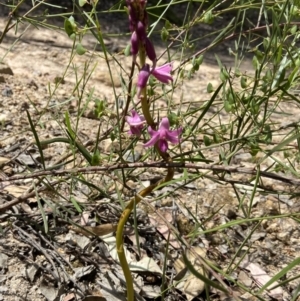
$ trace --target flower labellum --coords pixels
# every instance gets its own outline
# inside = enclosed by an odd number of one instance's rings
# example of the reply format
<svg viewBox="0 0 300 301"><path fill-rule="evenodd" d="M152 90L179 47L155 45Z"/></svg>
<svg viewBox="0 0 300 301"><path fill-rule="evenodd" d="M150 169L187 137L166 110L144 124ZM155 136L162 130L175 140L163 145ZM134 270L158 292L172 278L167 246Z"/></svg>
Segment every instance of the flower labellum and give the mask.
<svg viewBox="0 0 300 301"><path fill-rule="evenodd" d="M150 68L149 64L145 64L141 70L140 71L138 76L137 87L137 97L140 98L141 90L146 87L148 79L150 75Z"/></svg>
<svg viewBox="0 0 300 301"><path fill-rule="evenodd" d="M145 118L142 116L138 115L138 113L134 110L132 110L131 113L132 116L126 116L126 120L130 127L130 129L128 133L132 135L140 136L143 126L145 122Z"/></svg>
<svg viewBox="0 0 300 301"><path fill-rule="evenodd" d="M167 117L163 117L158 130L158 131L153 130L151 127L148 127L148 131L151 137L151 138L148 142L144 144L144 147L147 147L154 146L156 143L158 147L164 154L167 151L168 147L168 141L173 144L176 144L180 142L179 136L180 136L182 132L182 128L180 128L176 130L170 130L170 126L169 121Z"/></svg>
<svg viewBox="0 0 300 301"><path fill-rule="evenodd" d="M152 74L156 79L165 84L167 84L171 81L173 81L173 79L171 74L172 68L172 63L168 63L159 67L151 68L151 71L149 64L145 64L141 70L140 71L138 76L137 87L137 97L140 98L140 94L142 89L146 87L150 74Z"/></svg>

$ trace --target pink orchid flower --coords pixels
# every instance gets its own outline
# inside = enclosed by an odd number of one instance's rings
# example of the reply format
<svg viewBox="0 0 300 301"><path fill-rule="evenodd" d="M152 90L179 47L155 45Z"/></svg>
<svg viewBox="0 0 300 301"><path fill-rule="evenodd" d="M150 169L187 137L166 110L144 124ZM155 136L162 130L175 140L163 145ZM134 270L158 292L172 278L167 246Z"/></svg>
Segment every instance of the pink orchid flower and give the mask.
<svg viewBox="0 0 300 301"><path fill-rule="evenodd" d="M148 127L148 131L151 137L151 138L148 142L144 144L144 147L148 147L153 146L157 143L157 145L162 152L166 152L168 148L168 143L167 141L171 142L172 144L176 144L180 142L179 136L180 136L182 132L182 128L180 128L176 130L170 130L170 126L169 121L167 117L163 117L158 130L158 131L153 130L151 127Z"/></svg>
<svg viewBox="0 0 300 301"><path fill-rule="evenodd" d="M132 116L126 116L126 120L130 127L130 129L128 133L132 135L140 136L145 122L145 118L144 117L139 115L135 110L132 110L131 113Z"/></svg>
<svg viewBox="0 0 300 301"><path fill-rule="evenodd" d="M140 93L142 89L146 87L150 74L152 74L156 79L165 84L167 84L171 81L173 81L173 79L171 75L172 67L172 63L168 63L159 67L151 68L150 70L150 66L146 63L140 71L140 72L138 76L137 87L137 95L139 99L140 97Z"/></svg>

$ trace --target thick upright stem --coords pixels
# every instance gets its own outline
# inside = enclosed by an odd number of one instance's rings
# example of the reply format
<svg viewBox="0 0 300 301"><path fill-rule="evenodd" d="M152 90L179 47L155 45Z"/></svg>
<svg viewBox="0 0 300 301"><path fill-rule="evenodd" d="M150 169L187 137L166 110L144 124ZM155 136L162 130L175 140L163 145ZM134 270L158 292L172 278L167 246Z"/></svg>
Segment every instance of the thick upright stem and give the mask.
<svg viewBox="0 0 300 301"><path fill-rule="evenodd" d="M125 255L123 243L123 230L126 223L135 205L137 205L142 199L144 197L148 195L152 192L154 188L173 179L174 173L174 169L169 166L167 174L163 179L159 181L155 184L148 187L144 189L129 202L122 214L119 221L116 234L116 246L119 259L125 277L127 288L127 301L134 301L134 293L133 280L127 260ZM143 114L145 118L147 125L154 128L155 124L149 110L149 106L147 100L147 89L146 87L141 90L141 101ZM146 60L146 54L144 46L141 42L139 45L139 61L141 67L145 66ZM168 162L172 162L172 160L168 153L164 153L156 146L157 151L164 160Z"/></svg>
<svg viewBox="0 0 300 301"><path fill-rule="evenodd" d="M149 125L154 128L155 124L149 110L149 106L147 100L147 89L146 87L141 90L141 102L143 114L148 125ZM139 54L140 66L142 67L145 65L146 61L146 55L144 47L140 42L139 50Z"/></svg>

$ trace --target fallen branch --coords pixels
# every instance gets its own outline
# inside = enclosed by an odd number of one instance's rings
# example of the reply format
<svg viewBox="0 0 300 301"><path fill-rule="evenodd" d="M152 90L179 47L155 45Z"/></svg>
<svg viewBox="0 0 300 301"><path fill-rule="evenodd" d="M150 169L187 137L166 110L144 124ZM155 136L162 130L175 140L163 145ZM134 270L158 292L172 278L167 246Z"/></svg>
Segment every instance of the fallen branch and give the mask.
<svg viewBox="0 0 300 301"><path fill-rule="evenodd" d="M248 168L241 166L225 166L221 165L199 164L180 162L139 162L137 163L121 163L109 165L84 167L85 168L78 168L66 170L54 170L34 172L30 174L18 175L13 176L3 179L0 178L0 182L9 182L40 177L51 176L58 176L82 174L89 174L106 171L107 172L116 170L120 169L126 169L147 168L151 167L160 168L183 168L201 170L210 170L214 172L219 172L236 173L252 175L254 176L260 173L260 176L276 180L293 185L300 185L300 179L292 178L270 172L262 171L255 168Z"/></svg>

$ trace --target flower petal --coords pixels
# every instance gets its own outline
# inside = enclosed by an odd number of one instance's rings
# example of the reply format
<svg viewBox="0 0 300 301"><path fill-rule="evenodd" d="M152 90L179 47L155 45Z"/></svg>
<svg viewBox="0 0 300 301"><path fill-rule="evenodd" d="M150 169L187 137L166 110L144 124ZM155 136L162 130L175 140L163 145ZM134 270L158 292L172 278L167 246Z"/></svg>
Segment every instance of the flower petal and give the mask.
<svg viewBox="0 0 300 301"><path fill-rule="evenodd" d="M170 126L169 121L167 117L164 117L164 119L163 117L159 126L159 131L162 129L168 131L169 131Z"/></svg>
<svg viewBox="0 0 300 301"><path fill-rule="evenodd" d="M161 82L165 84L167 84L171 81L173 81L173 79L171 75L166 73L167 74L158 73L160 72L153 71L152 73L155 78Z"/></svg>
<svg viewBox="0 0 300 301"><path fill-rule="evenodd" d="M149 126L148 128L148 132L150 135L152 137L156 135L159 135L159 132L154 130Z"/></svg>
<svg viewBox="0 0 300 301"><path fill-rule="evenodd" d="M179 143L180 140L177 133L174 131L169 131L167 132L166 133L166 139L172 143L175 144Z"/></svg>
<svg viewBox="0 0 300 301"><path fill-rule="evenodd" d="M144 144L144 147L148 147L153 146L157 143L158 140L159 142L159 133L156 133L149 141ZM149 132L149 128L150 128L149 126L148 130Z"/></svg>
<svg viewBox="0 0 300 301"><path fill-rule="evenodd" d="M147 55L151 61L155 61L156 59L156 53L154 47L152 43L148 37L146 37L145 42L145 48Z"/></svg>
<svg viewBox="0 0 300 301"><path fill-rule="evenodd" d="M172 64L170 63L166 63L168 64L163 65L152 70L152 72L151 72L157 79L163 83L167 84L170 82L168 81L173 81L173 79L170 73L171 73L172 69Z"/></svg>
<svg viewBox="0 0 300 301"><path fill-rule="evenodd" d="M140 40L143 41L145 40L147 36L146 34L145 25L140 21L138 21L136 31L136 33Z"/></svg>
<svg viewBox="0 0 300 301"><path fill-rule="evenodd" d="M142 68L139 73L138 78L137 86L140 88L145 88L149 77L150 75L150 68L149 64L145 64Z"/></svg>
<svg viewBox="0 0 300 301"><path fill-rule="evenodd" d="M125 117L126 120L130 126L137 126L142 125L145 121L145 120L144 116L140 116L135 110L132 110L131 113L132 117L128 116Z"/></svg>
<svg viewBox="0 0 300 301"><path fill-rule="evenodd" d="M163 152L166 152L168 148L168 144L166 140L159 140L158 145L159 149Z"/></svg>
<svg viewBox="0 0 300 301"><path fill-rule="evenodd" d="M128 134L139 136L141 135L141 132L143 127L135 127L131 126L129 132L128 130Z"/></svg>
<svg viewBox="0 0 300 301"><path fill-rule="evenodd" d="M132 33L131 40L131 52L133 55L137 55L137 54L139 50L139 42L138 37L135 31Z"/></svg>
<svg viewBox="0 0 300 301"><path fill-rule="evenodd" d="M157 71L161 73L170 73L172 70L172 63L167 63L163 65L155 68L156 70Z"/></svg>

